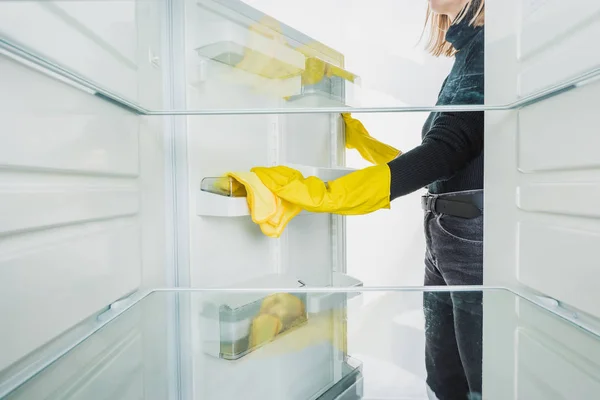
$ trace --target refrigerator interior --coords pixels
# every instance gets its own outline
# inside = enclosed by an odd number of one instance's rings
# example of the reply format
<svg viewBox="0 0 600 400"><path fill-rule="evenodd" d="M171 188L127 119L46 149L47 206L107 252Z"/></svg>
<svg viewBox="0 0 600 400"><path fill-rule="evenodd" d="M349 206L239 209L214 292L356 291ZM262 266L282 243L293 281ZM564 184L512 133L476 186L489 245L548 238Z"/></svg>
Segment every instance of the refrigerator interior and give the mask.
<svg viewBox="0 0 600 400"><path fill-rule="evenodd" d="M347 174L341 112L410 115L432 111L486 110L485 246L484 335L484 397L494 399L580 398L599 389L597 338L600 296L594 286L599 276L593 252L600 236L598 137L591 128L598 105L600 59L589 40L600 33L600 5L580 0L568 7L559 1L491 0L486 1L486 105L435 105L441 61L410 53L403 59L394 39L406 25L422 24L423 7L404 1L342 7L338 1L281 2L222 0L153 0L81 1L7 1L0 3L0 285L0 397L17 398L233 398L242 391L250 398L380 398L424 398L422 289L370 290L347 272L346 218L334 215L302 213L292 221L278 240L265 237L251 220L245 198L215 193L214 181L228 171L283 164L326 180ZM300 323L264 347L248 345L248 321L255 317L268 291L293 294L301 303ZM289 347L308 330L319 338L300 349ZM316 24L331 26L329 38L311 37ZM231 335L213 342L216 319ZM353 45L363 50L362 57L346 54ZM375 22L398 14L398 24ZM374 26L370 35L361 34L359 26ZM365 268L377 268L375 257Z"/></svg>

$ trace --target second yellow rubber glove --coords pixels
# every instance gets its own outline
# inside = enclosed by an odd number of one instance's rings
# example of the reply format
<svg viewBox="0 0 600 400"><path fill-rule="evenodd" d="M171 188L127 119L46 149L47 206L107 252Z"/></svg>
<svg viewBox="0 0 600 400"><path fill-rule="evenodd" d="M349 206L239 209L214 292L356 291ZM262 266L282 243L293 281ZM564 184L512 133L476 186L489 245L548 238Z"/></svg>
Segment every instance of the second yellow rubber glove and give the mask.
<svg viewBox="0 0 600 400"><path fill-rule="evenodd" d="M402 154L400 150L379 141L372 137L361 122L353 118L347 113L343 113L342 116L345 126L346 149L356 149L360 154L362 158L371 163L376 165L388 163L398 156Z"/></svg>
<svg viewBox="0 0 600 400"><path fill-rule="evenodd" d="M390 188L391 174L387 164L381 164L353 172L347 175L327 183L316 177L304 178L299 171L285 166L267 167L258 167L251 169L269 190L279 198L310 212L346 215L363 215L382 209L390 207Z"/></svg>

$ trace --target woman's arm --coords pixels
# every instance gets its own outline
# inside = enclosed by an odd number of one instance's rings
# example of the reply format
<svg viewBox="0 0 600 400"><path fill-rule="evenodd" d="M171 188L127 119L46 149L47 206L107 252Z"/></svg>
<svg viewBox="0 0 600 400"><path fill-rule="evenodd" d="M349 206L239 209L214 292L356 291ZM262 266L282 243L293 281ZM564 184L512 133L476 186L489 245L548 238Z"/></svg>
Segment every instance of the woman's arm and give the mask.
<svg viewBox="0 0 600 400"><path fill-rule="evenodd" d="M482 153L484 140L484 112L447 112L437 114L421 145L393 160L388 163L391 175L390 200L408 194L439 180L448 180L465 167ZM473 38L469 46L460 50L453 69L447 78L438 99L438 104L451 105L484 104L484 31L483 30Z"/></svg>
<svg viewBox="0 0 600 400"><path fill-rule="evenodd" d="M434 181L448 179L474 159L480 155L483 150L484 130L484 112L450 112L440 114L420 145L388 163L391 174L390 201L396 198L413 192L430 184Z"/></svg>

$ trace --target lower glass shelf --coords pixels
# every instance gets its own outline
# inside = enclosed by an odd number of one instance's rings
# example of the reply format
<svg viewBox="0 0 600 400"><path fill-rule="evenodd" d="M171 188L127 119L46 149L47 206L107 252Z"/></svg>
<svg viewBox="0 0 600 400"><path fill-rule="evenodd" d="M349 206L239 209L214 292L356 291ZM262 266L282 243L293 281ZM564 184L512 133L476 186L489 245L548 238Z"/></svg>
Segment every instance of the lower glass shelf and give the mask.
<svg viewBox="0 0 600 400"><path fill-rule="evenodd" d="M592 399L600 392L600 336L594 331L595 321L577 325L569 316L558 304L499 288L400 288L382 289L362 287L317 289L292 287L288 289L153 290L105 318L93 318L98 323L93 330L59 349L54 342L28 357L28 366L21 362L0 373L0 398L15 399L67 398L72 399L287 399L293 400L410 399L446 398L449 393L464 398L547 400L552 399ZM204 306L217 298L242 310L248 299L262 299L245 323L231 324L229 332L238 331L241 336L259 334L263 344L253 351L237 359L225 359L206 350L206 326L210 324L203 314ZM296 310L296 302L265 303L275 294L299 296L306 304L320 296L340 296L332 307L305 309L303 323L282 331L284 323Z"/></svg>

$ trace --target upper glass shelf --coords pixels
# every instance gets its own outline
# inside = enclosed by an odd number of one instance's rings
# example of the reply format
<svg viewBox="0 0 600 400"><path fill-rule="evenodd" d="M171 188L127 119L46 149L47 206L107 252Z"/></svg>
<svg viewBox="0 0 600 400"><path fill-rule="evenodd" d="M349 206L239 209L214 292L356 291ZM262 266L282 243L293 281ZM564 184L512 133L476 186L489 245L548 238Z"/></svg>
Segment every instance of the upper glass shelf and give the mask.
<svg viewBox="0 0 600 400"><path fill-rule="evenodd" d="M0 52L2 65L9 61L6 56L27 64L74 84L77 87L142 115L203 115L204 114L329 113L329 112L424 112L424 111L513 110L591 81L600 75L600 62L581 46L570 46L567 54L549 41L558 33L568 36L570 24L584 23L577 16L580 11L591 12L600 6L587 5L568 21L559 20L561 27L556 34L553 19L560 15L560 4L547 11L515 9L511 14L491 4L485 13L485 22L509 17L515 19L486 28L485 44L473 44L473 49L456 44L459 54L468 52L469 70L446 83L446 95L438 99L439 92L454 63L454 57L435 57L426 50L431 25L425 26L428 1L380 1L376 3L356 0L344 2L344 7L336 0L280 1L280 0L120 0L120 1L65 0L67 1L9 0L0 3ZM483 75L476 75L486 66L486 89L496 89L483 100Z"/></svg>
<svg viewBox="0 0 600 400"><path fill-rule="evenodd" d="M30 356L28 367L20 369L18 364L0 374L0 399L68 398L73 399L269 399L305 400L314 399L428 399L428 391L434 391L440 399L450 392L456 398L482 398L493 400L516 400L593 399L600 390L600 336L589 326L572 322L581 319L550 299L527 298L504 289L467 287L431 288L280 289L192 290L157 290L92 318L85 333L72 332L70 341L62 340L63 348L52 342L39 351L46 359Z"/></svg>

